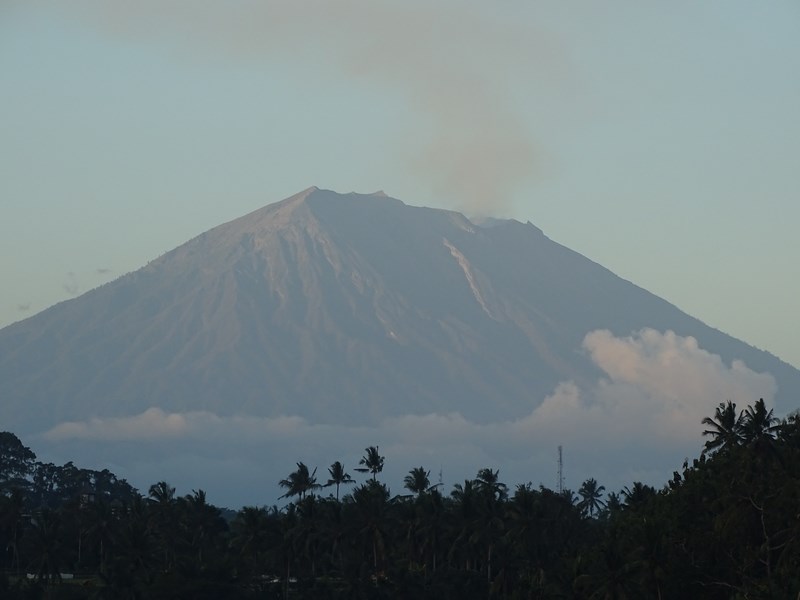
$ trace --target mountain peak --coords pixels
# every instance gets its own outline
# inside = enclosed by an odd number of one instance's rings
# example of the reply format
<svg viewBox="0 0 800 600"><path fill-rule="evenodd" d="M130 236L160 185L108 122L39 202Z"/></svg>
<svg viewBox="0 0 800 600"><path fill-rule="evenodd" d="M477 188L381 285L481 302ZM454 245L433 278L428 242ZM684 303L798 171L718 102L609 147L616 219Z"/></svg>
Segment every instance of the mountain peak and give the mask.
<svg viewBox="0 0 800 600"><path fill-rule="evenodd" d="M374 423L398 414L459 413L478 422L529 415L532 398L544 399L560 381L593 382L602 374L580 349L586 333L602 328L620 336L647 327L695 337L704 348L728 361L742 358L750 368L772 372L787 397L800 390L800 373L708 327L580 255L548 239L532 225L509 220L470 221L458 212L407 205L381 192L340 194L314 186L210 230L154 260L146 267L0 331L0 420L8 427L41 430L60 421L139 414L153 405L167 411L264 416L297 415L314 422Z"/></svg>

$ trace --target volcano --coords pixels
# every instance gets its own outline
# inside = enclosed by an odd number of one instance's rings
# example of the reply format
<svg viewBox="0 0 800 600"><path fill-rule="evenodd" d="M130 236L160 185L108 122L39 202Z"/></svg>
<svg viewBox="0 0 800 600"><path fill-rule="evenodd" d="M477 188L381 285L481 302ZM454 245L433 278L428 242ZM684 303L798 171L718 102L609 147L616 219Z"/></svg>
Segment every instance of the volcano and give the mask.
<svg viewBox="0 0 800 600"><path fill-rule="evenodd" d="M729 362L740 359L752 370L771 373L779 385L778 400L800 398L800 372L773 356L726 335L549 238L533 224L509 220L472 221L458 212L407 205L384 194L343 194L312 188L207 231L132 273L0 330L0 417L5 427L20 432L44 430L63 421L139 414L152 406L173 412L206 411L219 415L299 415L313 423L371 424L392 415L459 413L476 422L526 415L561 381L593 382L603 375L580 346L588 332L603 328L620 337L646 327L694 337L703 348ZM702 399L713 404L725 398Z"/></svg>

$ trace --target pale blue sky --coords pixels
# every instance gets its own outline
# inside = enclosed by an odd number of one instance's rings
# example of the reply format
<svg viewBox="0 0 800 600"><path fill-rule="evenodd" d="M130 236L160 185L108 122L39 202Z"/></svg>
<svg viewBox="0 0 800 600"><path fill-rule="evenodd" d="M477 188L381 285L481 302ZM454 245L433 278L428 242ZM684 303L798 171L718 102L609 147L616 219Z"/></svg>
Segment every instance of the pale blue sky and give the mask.
<svg viewBox="0 0 800 600"><path fill-rule="evenodd" d="M530 220L553 239L580 252L710 324L799 366L800 242L795 232L800 219L800 3L793 0L758 3L737 0L652 2L428 1L187 2L86 0L67 3L5 0L0 8L0 327L136 268L204 230L313 185L343 192L382 190L407 202Z"/></svg>

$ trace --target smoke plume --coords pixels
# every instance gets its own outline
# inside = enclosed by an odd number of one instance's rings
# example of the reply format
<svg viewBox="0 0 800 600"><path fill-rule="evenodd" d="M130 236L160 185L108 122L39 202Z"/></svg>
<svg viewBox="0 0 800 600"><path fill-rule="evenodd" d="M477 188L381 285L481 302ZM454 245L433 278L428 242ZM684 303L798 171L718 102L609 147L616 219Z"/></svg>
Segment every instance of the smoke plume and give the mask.
<svg viewBox="0 0 800 600"><path fill-rule="evenodd" d="M543 34L534 36L516 27L511 19L503 19L503 8L478 14L475 3L369 2L361 0L287 2L238 0L234 2L167 2L152 0L125 3L105 0L83 0L83 15L106 32L148 39L153 36L201 61L211 53L237 60L250 59L309 65L316 71L332 72L366 86L377 86L404 99L421 119L401 140L390 140L381 148L402 148L403 160L413 176L424 181L441 200L469 212L487 214L502 209L511 194L531 176L537 161L537 152L519 108L513 105L513 72L530 72L532 77L549 77L554 56L553 43Z"/></svg>

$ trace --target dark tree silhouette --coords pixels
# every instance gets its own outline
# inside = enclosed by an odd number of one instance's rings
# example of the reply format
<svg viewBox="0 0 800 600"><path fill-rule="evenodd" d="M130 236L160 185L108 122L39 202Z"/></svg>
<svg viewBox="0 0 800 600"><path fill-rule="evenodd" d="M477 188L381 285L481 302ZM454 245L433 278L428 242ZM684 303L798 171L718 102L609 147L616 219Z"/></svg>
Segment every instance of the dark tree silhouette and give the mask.
<svg viewBox="0 0 800 600"><path fill-rule="evenodd" d="M744 442L750 444L758 444L768 439L772 439L778 429L778 419L773 416L773 409L768 410L762 397L756 402L754 406L748 406L744 413L741 426L741 436Z"/></svg>
<svg viewBox="0 0 800 600"><path fill-rule="evenodd" d="M307 493L322 487L320 484L317 484L315 476L316 472L316 467L312 473L303 462L298 462L296 471L292 472L287 478L280 481L279 485L288 491L280 497L287 498L295 496L299 496L301 502Z"/></svg>
<svg viewBox="0 0 800 600"><path fill-rule="evenodd" d="M705 444L705 452L714 452L729 449L742 443L743 412L736 413L736 404L728 401L720 404L716 409L713 417L706 417L702 420L702 424L711 427L701 433L705 436L712 436Z"/></svg>
<svg viewBox="0 0 800 600"><path fill-rule="evenodd" d="M794 413L779 423L761 399L738 415L733 403L721 404L714 418L704 422L712 445L658 489L637 481L602 502L603 486L587 478L577 496L527 484L517 485L510 499L496 469L483 469L446 496L430 485L430 472L417 466L402 481L415 496L391 496L386 485L375 480L383 461L377 447L368 448L361 467L373 476L341 499L316 497L315 474L302 464L283 482L287 492L302 497L279 509L244 507L227 523L201 490L177 498L174 488L162 480L150 487L147 499L109 472L34 463L32 487L13 487L0 495L0 598L116 598L120 600L178 598L247 600L251 598L458 598L464 600L535 598L609 599L614 598L795 598L800 587L800 417ZM341 463L333 463L329 486L349 479ZM80 573L81 581L57 579L63 572Z"/></svg>
<svg viewBox="0 0 800 600"><path fill-rule="evenodd" d="M602 499L603 494L605 487L598 484L594 478L590 478L583 482L577 493L583 498L578 502L578 507L584 515L588 514L589 517L593 517L595 513L600 511L605 504Z"/></svg>
<svg viewBox="0 0 800 600"><path fill-rule="evenodd" d="M484 468L479 470L475 480L476 487L481 492L488 495L496 500L504 500L507 496L507 486L503 483L499 482L499 469L495 471L489 468Z"/></svg>
<svg viewBox="0 0 800 600"><path fill-rule="evenodd" d="M45 581L50 585L60 580L60 569L63 559L63 539L60 534L62 521L58 512L44 508L33 517L29 540L31 551L31 571L37 579Z"/></svg>
<svg viewBox="0 0 800 600"><path fill-rule="evenodd" d="M350 475L346 473L345 469L340 461L335 461L328 469L329 475L330 477L324 487L336 486L336 499L339 500L339 495L340 485L354 483L354 481Z"/></svg>
<svg viewBox="0 0 800 600"><path fill-rule="evenodd" d="M412 469L404 479L404 487L417 496L419 496L432 488L429 481L430 471L425 470L422 466Z"/></svg>
<svg viewBox="0 0 800 600"><path fill-rule="evenodd" d="M12 432L0 432L0 494L14 487L29 487L28 478L33 472L36 455L28 447L24 446L17 436Z"/></svg>
<svg viewBox="0 0 800 600"><path fill-rule="evenodd" d="M363 466L355 470L364 473L371 473L373 482L376 481L377 474L383 471L385 457L380 455L378 446L370 446L365 449L365 455L360 459L359 464Z"/></svg>
<svg viewBox="0 0 800 600"><path fill-rule="evenodd" d="M624 506L627 508L637 508L646 504L651 498L655 497L656 493L655 489L651 486L636 481L632 487L625 487L622 491L622 495L625 500Z"/></svg>

